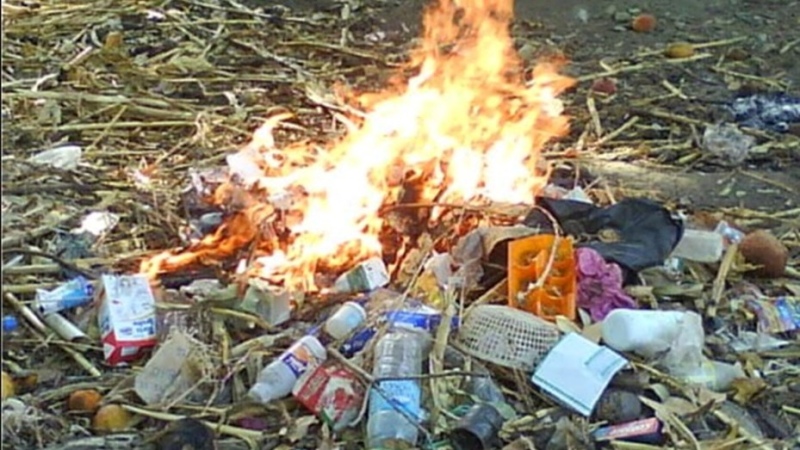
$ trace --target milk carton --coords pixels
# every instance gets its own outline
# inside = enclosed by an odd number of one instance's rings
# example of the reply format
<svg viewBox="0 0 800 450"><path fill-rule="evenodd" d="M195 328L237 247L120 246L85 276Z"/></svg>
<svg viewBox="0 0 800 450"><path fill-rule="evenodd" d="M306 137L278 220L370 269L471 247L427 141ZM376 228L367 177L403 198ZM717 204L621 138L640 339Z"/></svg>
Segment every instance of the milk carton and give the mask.
<svg viewBox="0 0 800 450"><path fill-rule="evenodd" d="M129 275L125 276L103 275L101 281L103 291L101 304L98 316L102 339L104 355L107 362L114 365L135 360L147 349L154 346L157 342L156 333L156 318L155 299L150 288L148 279L142 275Z"/></svg>

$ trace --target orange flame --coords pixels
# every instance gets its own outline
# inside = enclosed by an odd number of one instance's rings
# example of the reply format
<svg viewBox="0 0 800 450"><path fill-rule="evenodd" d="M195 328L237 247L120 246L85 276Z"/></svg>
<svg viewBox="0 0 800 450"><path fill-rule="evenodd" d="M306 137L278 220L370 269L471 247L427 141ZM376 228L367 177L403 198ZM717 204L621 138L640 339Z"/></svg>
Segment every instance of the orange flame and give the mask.
<svg viewBox="0 0 800 450"><path fill-rule="evenodd" d="M418 200L451 203L487 202L530 203L547 179L535 176L539 153L549 140L567 133L568 123L557 95L572 85L574 81L557 73L557 64L539 63L527 82L509 33L513 0L442 0L425 14L423 43L411 56L418 73L398 91L359 97L367 112L356 128L321 155L313 155L310 148L296 145L282 150L275 147L271 132L281 117L271 119L255 133L252 142L227 161L250 187L250 205L210 236L178 255L169 251L143 262L141 269L149 274L231 256L255 238L262 223L276 220L276 211L280 211L289 234L284 246L270 246L271 256L256 266L262 276L300 275L308 281L322 261L326 267L342 267L382 251L377 237L383 223L378 213L382 206L397 202L404 180L414 178L422 182Z"/></svg>

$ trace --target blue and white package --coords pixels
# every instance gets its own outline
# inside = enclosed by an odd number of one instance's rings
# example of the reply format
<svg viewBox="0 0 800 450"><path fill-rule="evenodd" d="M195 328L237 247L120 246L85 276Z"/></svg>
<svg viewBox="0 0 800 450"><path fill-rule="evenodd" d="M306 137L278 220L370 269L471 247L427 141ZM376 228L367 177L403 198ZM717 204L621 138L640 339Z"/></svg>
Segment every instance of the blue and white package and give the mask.
<svg viewBox="0 0 800 450"><path fill-rule="evenodd" d="M421 305L413 309L405 309L390 311L383 314L382 320L389 323L391 327L402 327L419 329L431 333L435 333L441 323L442 315L437 309ZM377 332L375 328L369 327L358 331L341 346L340 351L344 356L349 357L362 350ZM452 317L451 330L457 329L459 325L459 321L458 317Z"/></svg>
<svg viewBox="0 0 800 450"><path fill-rule="evenodd" d="M93 299L94 293L94 287L85 277L79 276L50 291L42 290L37 290L34 304L37 310L43 315L47 315L84 305L88 303Z"/></svg>

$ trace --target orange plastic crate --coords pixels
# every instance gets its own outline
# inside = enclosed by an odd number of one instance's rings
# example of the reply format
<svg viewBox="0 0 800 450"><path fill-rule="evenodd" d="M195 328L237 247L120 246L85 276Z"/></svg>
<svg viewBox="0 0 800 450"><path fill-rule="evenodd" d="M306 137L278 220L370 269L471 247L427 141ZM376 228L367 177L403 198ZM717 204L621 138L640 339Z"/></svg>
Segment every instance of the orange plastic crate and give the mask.
<svg viewBox="0 0 800 450"><path fill-rule="evenodd" d="M574 320L576 316L576 300L577 282L575 261L572 238L560 237L556 249L556 257L549 274L544 274L556 237L552 235L536 235L512 241L509 245L508 260L509 305L532 313L542 318L553 321L558 314ZM547 275L542 288L538 288L526 293L530 285L536 283L544 275Z"/></svg>

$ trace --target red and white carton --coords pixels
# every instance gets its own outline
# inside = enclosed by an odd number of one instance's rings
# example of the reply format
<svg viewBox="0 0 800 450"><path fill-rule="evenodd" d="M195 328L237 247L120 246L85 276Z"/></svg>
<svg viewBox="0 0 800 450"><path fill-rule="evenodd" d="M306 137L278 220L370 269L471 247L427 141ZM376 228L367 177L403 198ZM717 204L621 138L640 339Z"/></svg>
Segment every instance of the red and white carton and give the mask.
<svg viewBox="0 0 800 450"><path fill-rule="evenodd" d="M334 361L328 361L308 372L298 381L293 390L294 397L307 408L318 416L335 431L345 428L357 418L364 402L366 393L366 388L359 378L348 368L342 364Z"/></svg>
<svg viewBox="0 0 800 450"><path fill-rule="evenodd" d="M98 318L102 341L105 360L112 365L133 361L141 356L144 351L156 345L157 341L156 332L156 315L155 300L148 279L143 275L127 275L123 276L109 275L102 275L101 280L102 291Z"/></svg>

